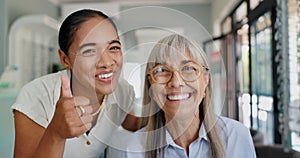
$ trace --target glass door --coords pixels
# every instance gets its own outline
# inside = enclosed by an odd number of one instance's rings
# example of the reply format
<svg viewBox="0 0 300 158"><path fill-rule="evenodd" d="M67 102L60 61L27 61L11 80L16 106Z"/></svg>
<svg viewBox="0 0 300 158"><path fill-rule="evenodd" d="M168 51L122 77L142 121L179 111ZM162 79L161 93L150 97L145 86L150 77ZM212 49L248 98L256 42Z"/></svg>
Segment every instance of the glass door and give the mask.
<svg viewBox="0 0 300 158"><path fill-rule="evenodd" d="M274 140L273 127L273 122L274 118L273 111L273 91L272 87L273 83L272 74L272 41L271 16L270 12L267 12L251 24L250 29L250 33L251 42L250 46L251 58L251 74L252 94L250 102L252 113L252 128L257 129L264 134L264 144L273 144Z"/></svg>

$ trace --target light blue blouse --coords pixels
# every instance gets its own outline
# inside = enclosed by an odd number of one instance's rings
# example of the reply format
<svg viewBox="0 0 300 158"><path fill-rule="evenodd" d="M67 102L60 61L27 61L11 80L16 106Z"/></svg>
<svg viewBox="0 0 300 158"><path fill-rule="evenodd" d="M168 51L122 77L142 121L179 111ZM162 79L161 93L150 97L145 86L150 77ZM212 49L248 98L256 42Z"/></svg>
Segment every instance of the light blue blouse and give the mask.
<svg viewBox="0 0 300 158"><path fill-rule="evenodd" d="M250 133L249 129L239 122L228 118L222 117L218 117L217 125L219 126L219 132L225 148L227 158L256 158L256 155L252 139ZM164 157L167 158L211 158L210 142L206 134L206 130L204 126L201 126L199 133L199 137L189 145L189 156L185 151L185 150L174 142L171 136L167 130L166 133L166 140L167 144L164 149L165 149ZM114 146L110 146L107 150L107 158L144 158L143 145L143 139L141 134L140 136L139 131L131 135L123 136L122 135L122 139L118 139L118 147Z"/></svg>

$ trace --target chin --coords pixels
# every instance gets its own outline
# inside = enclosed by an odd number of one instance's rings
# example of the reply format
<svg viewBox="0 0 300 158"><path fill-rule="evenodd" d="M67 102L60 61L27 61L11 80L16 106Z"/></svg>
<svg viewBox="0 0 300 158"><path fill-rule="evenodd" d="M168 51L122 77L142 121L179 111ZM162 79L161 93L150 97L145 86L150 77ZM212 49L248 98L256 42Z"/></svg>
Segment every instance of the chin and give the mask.
<svg viewBox="0 0 300 158"><path fill-rule="evenodd" d="M178 117L187 118L194 117L195 115L195 110L197 110L193 107L184 105L182 106L187 106L182 108L182 107L177 108L177 110L175 114L176 116L174 117ZM175 112L174 110L173 114Z"/></svg>
<svg viewBox="0 0 300 158"><path fill-rule="evenodd" d="M115 86L112 87L111 85L104 85L106 86L102 86L96 89L96 93L99 94L104 94L105 95L113 93L114 89L115 91Z"/></svg>

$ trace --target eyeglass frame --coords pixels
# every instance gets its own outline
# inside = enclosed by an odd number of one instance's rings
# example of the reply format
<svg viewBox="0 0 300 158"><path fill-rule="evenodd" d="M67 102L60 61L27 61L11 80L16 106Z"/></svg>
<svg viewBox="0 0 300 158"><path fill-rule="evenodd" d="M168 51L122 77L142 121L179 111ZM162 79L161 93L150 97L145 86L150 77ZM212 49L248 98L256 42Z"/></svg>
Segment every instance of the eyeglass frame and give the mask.
<svg viewBox="0 0 300 158"><path fill-rule="evenodd" d="M158 82L153 75L153 71L155 71L155 67L157 67L157 65L153 67L150 71L146 74L151 77L151 78L155 83L164 84L169 83L172 78L175 72L177 72L182 79L186 82L193 82L197 80L201 75L204 71L209 71L209 68L205 67L206 66L201 65L196 62L192 60L188 61L190 62L180 65L181 66L177 69L174 68L165 64L157 64L159 65L163 65L163 66L168 68L172 73L171 77L165 82ZM184 77L182 75L180 70L189 63L191 62L197 66L198 67L200 67L199 74L196 78L192 80L188 80L184 79Z"/></svg>

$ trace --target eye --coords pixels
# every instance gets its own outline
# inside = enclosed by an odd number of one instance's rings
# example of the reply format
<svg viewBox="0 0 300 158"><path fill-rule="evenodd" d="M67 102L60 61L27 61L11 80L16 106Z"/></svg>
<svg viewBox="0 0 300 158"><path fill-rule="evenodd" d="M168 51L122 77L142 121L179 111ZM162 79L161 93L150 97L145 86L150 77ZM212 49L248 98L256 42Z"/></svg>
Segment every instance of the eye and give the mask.
<svg viewBox="0 0 300 158"><path fill-rule="evenodd" d="M121 47L116 45L112 45L114 46L109 47L110 52L117 53L121 51Z"/></svg>
<svg viewBox="0 0 300 158"><path fill-rule="evenodd" d="M111 50L120 50L121 48L117 46L114 46L109 49Z"/></svg>
<svg viewBox="0 0 300 158"><path fill-rule="evenodd" d="M196 68L192 65L187 65L183 66L184 67L180 70L184 72L189 72L196 71Z"/></svg>
<svg viewBox="0 0 300 158"><path fill-rule="evenodd" d="M81 55L86 56L90 56L96 54L97 50L94 48L88 48L90 49L85 49L81 51L80 52Z"/></svg>
<svg viewBox="0 0 300 158"><path fill-rule="evenodd" d="M162 66L158 66L160 67L156 67L153 72L154 75L160 75L165 74L170 72L168 69Z"/></svg>

